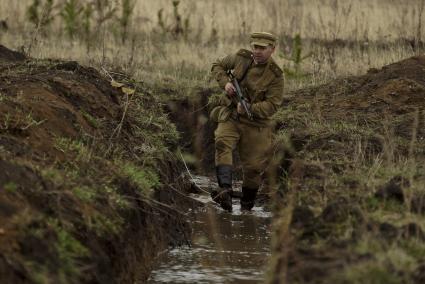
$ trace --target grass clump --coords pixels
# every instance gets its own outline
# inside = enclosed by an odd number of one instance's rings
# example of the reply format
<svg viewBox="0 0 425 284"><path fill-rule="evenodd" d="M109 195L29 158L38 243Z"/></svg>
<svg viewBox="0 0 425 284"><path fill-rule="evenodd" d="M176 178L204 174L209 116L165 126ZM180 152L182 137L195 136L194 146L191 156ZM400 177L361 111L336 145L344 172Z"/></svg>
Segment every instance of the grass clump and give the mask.
<svg viewBox="0 0 425 284"><path fill-rule="evenodd" d="M109 185L105 186L100 190L103 194L107 196L109 204L112 206L121 210L133 208L132 204L125 195L121 194L120 193L116 187L112 185L108 186Z"/></svg>
<svg viewBox="0 0 425 284"><path fill-rule="evenodd" d="M91 213L84 215L84 220L87 225L88 229L94 232L97 236L101 237L110 238L113 236L117 236L124 228L125 221L124 218L118 215L105 215L101 211L96 211Z"/></svg>
<svg viewBox="0 0 425 284"><path fill-rule="evenodd" d="M366 254L374 251L373 259L368 260L349 266L342 271L335 274L330 280L339 283L378 283L411 283L411 276L417 265L416 259L397 247L384 246L371 239L366 239L359 243L359 246L366 246L361 250Z"/></svg>
<svg viewBox="0 0 425 284"><path fill-rule="evenodd" d="M3 189L7 192L11 193L15 193L17 191L18 187L19 186L15 183L13 182L10 182L6 183L3 187Z"/></svg>
<svg viewBox="0 0 425 284"><path fill-rule="evenodd" d="M66 283L68 278L73 278L76 276L80 276L82 272L77 265L78 259L89 255L88 249L84 246L67 231L61 226L58 220L52 219L49 222L49 224L56 234L57 240L55 244L55 248L57 252L59 257L61 272L59 275L61 282Z"/></svg>
<svg viewBox="0 0 425 284"><path fill-rule="evenodd" d="M124 163L121 167L120 171L122 175L130 180L140 191L144 197L150 197L154 189L159 187L161 184L159 180L159 176L152 169L146 168L141 168L131 163Z"/></svg>
<svg viewBox="0 0 425 284"><path fill-rule="evenodd" d="M91 158L91 152L89 148L81 141L71 139L64 137L60 137L56 139L55 144L55 148L62 152L74 157L74 159L88 162Z"/></svg>
<svg viewBox="0 0 425 284"><path fill-rule="evenodd" d="M95 118L93 116L86 112L81 113L83 114L84 118L88 121L89 125L97 129L98 128L100 127L100 122Z"/></svg>
<svg viewBox="0 0 425 284"><path fill-rule="evenodd" d="M90 187L86 186L78 186L74 188L73 187L72 191L75 196L79 199L84 202L94 202L97 196L97 194L96 190Z"/></svg>
<svg viewBox="0 0 425 284"><path fill-rule="evenodd" d="M38 248L33 248L34 252L28 254L32 257L24 260L24 265L30 279L34 283L50 283L51 281L62 284L74 283L84 278L81 266L81 262L91 255L88 248L83 245L80 241L75 238L73 233L61 223L59 219L50 216L42 218L34 218L27 226L26 242L30 243L29 245L37 242ZM44 261L39 261L43 257L48 258Z"/></svg>

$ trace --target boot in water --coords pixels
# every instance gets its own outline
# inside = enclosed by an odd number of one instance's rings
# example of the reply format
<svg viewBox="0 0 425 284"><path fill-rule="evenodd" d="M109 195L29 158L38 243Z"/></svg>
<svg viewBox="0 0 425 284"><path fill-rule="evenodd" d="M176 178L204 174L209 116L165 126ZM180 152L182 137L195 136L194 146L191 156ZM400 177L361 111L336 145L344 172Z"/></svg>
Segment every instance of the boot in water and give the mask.
<svg viewBox="0 0 425 284"><path fill-rule="evenodd" d="M229 188L220 188L217 190L213 190L211 193L212 200L219 204L225 210L231 212L232 210L232 200L231 193Z"/></svg>
<svg viewBox="0 0 425 284"><path fill-rule="evenodd" d="M219 203L222 208L230 212L232 211L232 199L231 195L232 181L232 165L217 165L216 168L217 179L219 187L217 191L211 193L212 198L215 202Z"/></svg>
<svg viewBox="0 0 425 284"><path fill-rule="evenodd" d="M242 187L242 197L240 201L242 211L251 211L255 204L255 200L257 195L258 188L252 188Z"/></svg>

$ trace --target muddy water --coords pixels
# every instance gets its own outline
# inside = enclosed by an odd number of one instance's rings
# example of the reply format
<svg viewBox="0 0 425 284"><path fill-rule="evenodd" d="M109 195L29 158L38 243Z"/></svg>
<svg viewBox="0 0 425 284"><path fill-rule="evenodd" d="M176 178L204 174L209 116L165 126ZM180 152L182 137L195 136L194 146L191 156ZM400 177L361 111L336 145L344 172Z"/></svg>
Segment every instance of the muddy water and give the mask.
<svg viewBox="0 0 425 284"><path fill-rule="evenodd" d="M252 211L247 213L240 211L239 201L234 199L233 209L232 213L224 211L213 203L205 192L191 196L204 204L201 208L197 209L189 214L193 229L192 234L192 246L176 248L163 253L158 259L158 265L152 273L148 283L261 283L265 277L265 266L270 255L270 232L271 214L258 207L254 207ZM206 178L202 177L196 177L197 184L203 188L216 186Z"/></svg>

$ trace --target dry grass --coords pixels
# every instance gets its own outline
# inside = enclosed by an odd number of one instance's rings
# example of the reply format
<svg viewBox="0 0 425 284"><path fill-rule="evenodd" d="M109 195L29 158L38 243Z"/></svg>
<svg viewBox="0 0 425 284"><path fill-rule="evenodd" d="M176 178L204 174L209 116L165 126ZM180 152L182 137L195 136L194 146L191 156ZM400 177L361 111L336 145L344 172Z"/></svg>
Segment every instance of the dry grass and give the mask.
<svg viewBox="0 0 425 284"><path fill-rule="evenodd" d="M344 1L338 0L304 1L196 1L192 0L182 1L179 7L180 14L190 22L189 40L176 40L167 35L162 35L157 22L157 12L163 8L166 25L173 25L171 2L166 0L152 1L137 1L130 33L130 41L123 45L114 33L114 24L113 20L88 43L80 39L70 40L63 34L63 26L58 16L54 24L44 33L35 34L36 28L26 20L25 10L31 2L30 0L15 2L0 0L0 19L6 19L10 30L0 34L1 43L15 49L31 47L31 56L38 58L57 58L78 61L91 66L113 66L133 75L138 79L149 83L160 82L189 88L209 81L209 71L211 64L216 58L235 51L241 47L249 48L247 35L254 30L270 30L280 35L281 42L275 57L281 66L287 66L291 63L283 57L289 57L291 51L290 37L300 33L303 39L315 39L305 41L303 46L305 53L312 52L312 56L302 62L301 69L310 76L301 80L292 80L287 83L287 90L292 90L308 85L320 84L338 76L355 75L364 73L370 68L376 68L412 55L419 52L407 44L393 41L400 38L415 39L421 40L423 33L418 21L423 17L417 12L422 0L412 1ZM339 40L350 41L350 45L320 44L316 40L332 41ZM219 40L210 42L213 29L217 30Z"/></svg>
<svg viewBox="0 0 425 284"><path fill-rule="evenodd" d="M85 46L76 42L71 42L58 38L39 38L30 55L36 58L54 58L78 61L85 65L99 67L104 66L119 69L133 75L137 79L149 83L155 82L187 87L207 84L211 86L215 85L211 80L209 72L212 61L230 52L236 52L240 47L249 48L247 40L239 42L221 43L216 46L198 44L180 40L176 41L170 40L161 43L156 39L138 39L133 45L120 45L111 37L105 41L105 46L97 46L88 52ZM377 46L372 46L365 48L360 44L353 47L332 47L336 51L330 59L327 47L311 44L305 44L307 52L311 51L313 55L304 61L301 67L309 76L299 80L287 80L286 87L288 91L311 85L316 85L324 83L339 76L357 75L365 73L369 68L379 68L390 63L415 55L415 51L405 45L395 44L383 49ZM28 40L16 35L8 34L3 36L3 44L19 49L19 47L27 44ZM291 63L283 57L288 55L281 45L274 56L280 66L286 66Z"/></svg>
<svg viewBox="0 0 425 284"><path fill-rule="evenodd" d="M424 15L419 15L421 0L404 1L400 0L362 0L358 1L350 0L322 0L318 1L304 0L291 0L283 1L271 0L261 1L249 0L227 1L222 0L212 1L185 0L180 3L180 11L183 16L189 18L193 33L206 39L214 27L222 38L233 37L255 30L270 30L279 34L292 35L299 33L308 38L323 38L335 36L342 39L359 40L382 40L395 39L401 37L414 38L417 34L419 19ZM133 29L141 30L149 32L157 27L157 14L160 9L164 9L165 20L172 18L172 6L170 0L136 0L136 4ZM9 24L14 28L25 28L29 26L25 21L25 7L31 4L31 0L10 1L6 0L0 0L0 19L8 19ZM422 38L425 32L421 30Z"/></svg>

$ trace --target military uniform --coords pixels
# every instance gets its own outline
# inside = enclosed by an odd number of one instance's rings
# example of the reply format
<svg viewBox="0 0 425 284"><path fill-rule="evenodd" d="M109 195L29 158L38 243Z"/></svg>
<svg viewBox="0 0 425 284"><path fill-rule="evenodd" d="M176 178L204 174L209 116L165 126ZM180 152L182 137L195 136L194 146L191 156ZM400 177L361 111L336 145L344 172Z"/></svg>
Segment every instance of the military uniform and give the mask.
<svg viewBox="0 0 425 284"><path fill-rule="evenodd" d="M243 180L241 204L242 209L250 210L253 206L256 195L261 182L261 173L265 169L272 140L272 131L273 123L271 116L276 112L282 101L284 81L282 71L271 57L264 63L258 64L254 61L252 51L242 49L237 52L213 63L212 72L220 87L224 89L229 80L227 73L230 69L238 81L250 105L250 110L253 115L253 120L250 120L246 114L238 114L236 107L237 103L225 94L215 98L211 101L212 108L210 118L218 122L218 126L215 132L215 161L218 181L220 188L230 189L232 184L232 150L238 148L243 170Z"/></svg>

